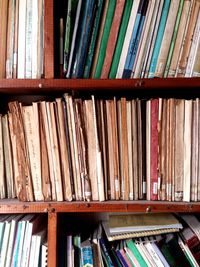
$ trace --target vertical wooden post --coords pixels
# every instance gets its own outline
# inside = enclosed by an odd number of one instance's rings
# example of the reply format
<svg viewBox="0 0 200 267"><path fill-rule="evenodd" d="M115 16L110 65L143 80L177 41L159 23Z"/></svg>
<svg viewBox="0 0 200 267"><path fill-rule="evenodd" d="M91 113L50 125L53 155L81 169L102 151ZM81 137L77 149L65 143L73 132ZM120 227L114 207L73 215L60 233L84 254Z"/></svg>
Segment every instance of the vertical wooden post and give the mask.
<svg viewBox="0 0 200 267"><path fill-rule="evenodd" d="M54 0L44 0L44 66L45 78L54 78Z"/></svg>
<svg viewBox="0 0 200 267"><path fill-rule="evenodd" d="M48 267L56 267L57 263L57 213L55 212L49 212L48 215L48 234L47 232L48 238Z"/></svg>

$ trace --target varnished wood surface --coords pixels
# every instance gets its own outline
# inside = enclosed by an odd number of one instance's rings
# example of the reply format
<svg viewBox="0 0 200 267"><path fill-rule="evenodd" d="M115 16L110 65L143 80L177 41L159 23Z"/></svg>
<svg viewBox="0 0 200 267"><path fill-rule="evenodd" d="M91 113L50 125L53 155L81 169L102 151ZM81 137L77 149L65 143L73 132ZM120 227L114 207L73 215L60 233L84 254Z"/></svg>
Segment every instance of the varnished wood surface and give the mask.
<svg viewBox="0 0 200 267"><path fill-rule="evenodd" d="M173 78L163 79L156 78L152 79L109 79L111 80L103 79L98 80L94 79L31 79L0 79L0 93L11 94L15 93L18 94L30 94L47 93L51 92L52 93L60 91L63 92L67 90L92 90L90 91L99 90L130 90L150 90L158 90L160 91L173 89L174 90L178 90L179 94L183 91L187 91L191 92L192 89L198 92L200 91L200 78Z"/></svg>
<svg viewBox="0 0 200 267"><path fill-rule="evenodd" d="M49 212L54 213L77 212L200 212L200 202L189 202L191 203L183 202L175 202L153 201L117 201L95 202L21 202L17 200L4 200L0 202L0 213L45 213Z"/></svg>

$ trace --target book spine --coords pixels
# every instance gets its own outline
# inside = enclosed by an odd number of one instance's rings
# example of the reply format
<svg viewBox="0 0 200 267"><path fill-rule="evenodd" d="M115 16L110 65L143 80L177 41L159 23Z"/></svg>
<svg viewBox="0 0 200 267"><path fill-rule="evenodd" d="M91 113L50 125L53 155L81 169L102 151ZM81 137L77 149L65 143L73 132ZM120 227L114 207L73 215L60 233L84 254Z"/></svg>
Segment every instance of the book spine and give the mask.
<svg viewBox="0 0 200 267"><path fill-rule="evenodd" d="M141 0L138 10L134 26L131 38L129 45L128 52L126 56L126 59L123 73L122 78L130 78L131 76L134 63L138 46L140 38L142 32L143 24L144 26L145 17L148 5L148 1L144 1L143 3Z"/></svg>
<svg viewBox="0 0 200 267"><path fill-rule="evenodd" d="M166 23L169 9L170 3L170 1L169 0L165 0L163 8L160 22L158 32L156 38L155 46L154 47L152 56L151 60L149 73L148 76L148 77L153 79L156 68L158 57L159 54L162 41L163 35L165 28Z"/></svg>
<svg viewBox="0 0 200 267"><path fill-rule="evenodd" d="M177 14L175 26L173 32L172 38L169 50L167 58L167 60L163 77L166 78L168 75L169 70L171 62L174 49L175 43L177 36L180 23L182 13L184 4L184 0L181 0L179 6L178 12Z"/></svg>
<svg viewBox="0 0 200 267"><path fill-rule="evenodd" d="M103 0L99 0L97 6L97 10L94 16L95 16L93 25L92 29L91 38L88 50L88 52L85 65L83 76L83 78L89 78L90 76L90 75L92 64L93 59L94 55L95 47L98 33L101 16L103 5Z"/></svg>

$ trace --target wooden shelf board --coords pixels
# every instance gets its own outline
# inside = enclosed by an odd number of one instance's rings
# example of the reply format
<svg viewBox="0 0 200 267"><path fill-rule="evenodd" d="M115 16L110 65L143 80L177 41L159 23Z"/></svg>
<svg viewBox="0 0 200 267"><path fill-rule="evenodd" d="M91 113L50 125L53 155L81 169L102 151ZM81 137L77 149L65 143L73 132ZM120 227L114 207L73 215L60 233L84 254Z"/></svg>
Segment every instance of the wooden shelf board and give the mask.
<svg viewBox="0 0 200 267"><path fill-rule="evenodd" d="M17 200L4 200L0 202L0 214L3 213L39 213L56 212L60 213L69 212L200 212L200 202L193 202L189 203L183 202L174 202L152 201L118 201L96 202L20 202Z"/></svg>
<svg viewBox="0 0 200 267"><path fill-rule="evenodd" d="M145 90L154 89L158 90L169 89L175 89L179 90L191 88L196 89L200 89L200 78L162 78L164 79L157 78L152 79L101 79L97 80L93 79L45 79L0 79L0 93L13 94L13 93L20 94L34 94L52 92L50 93L59 92L63 92L69 90L92 90L90 91L99 90L103 90L107 89L112 90L116 90L120 89L127 90Z"/></svg>

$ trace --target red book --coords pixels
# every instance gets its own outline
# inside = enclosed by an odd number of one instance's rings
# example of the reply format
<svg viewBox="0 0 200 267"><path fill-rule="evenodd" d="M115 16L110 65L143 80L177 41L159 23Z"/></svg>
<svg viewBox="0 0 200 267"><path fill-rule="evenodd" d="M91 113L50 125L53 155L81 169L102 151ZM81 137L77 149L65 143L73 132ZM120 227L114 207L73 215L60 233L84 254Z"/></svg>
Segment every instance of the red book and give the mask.
<svg viewBox="0 0 200 267"><path fill-rule="evenodd" d="M153 200L158 200L158 114L159 100L157 99L152 99L151 102L151 117L150 136L150 199Z"/></svg>

